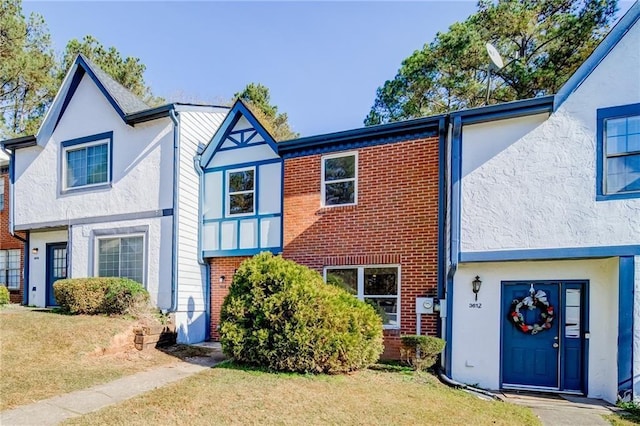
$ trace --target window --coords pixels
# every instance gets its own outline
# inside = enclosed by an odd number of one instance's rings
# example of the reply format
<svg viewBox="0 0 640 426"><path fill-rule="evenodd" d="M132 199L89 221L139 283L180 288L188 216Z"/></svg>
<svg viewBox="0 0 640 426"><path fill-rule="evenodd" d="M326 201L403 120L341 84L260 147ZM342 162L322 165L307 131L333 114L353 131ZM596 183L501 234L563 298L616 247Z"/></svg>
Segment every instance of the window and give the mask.
<svg viewBox="0 0 640 426"><path fill-rule="evenodd" d="M110 132L108 133L62 142L63 156L62 160L63 166L63 181L64 189L74 189L84 187L90 187L108 183L110 182L110 148L112 137Z"/></svg>
<svg viewBox="0 0 640 426"><path fill-rule="evenodd" d="M5 285L8 289L17 290L20 288L20 256L21 252L18 248L14 250L0 250L0 285Z"/></svg>
<svg viewBox="0 0 640 426"><path fill-rule="evenodd" d="M357 153L340 154L322 156L322 206L354 205L357 204Z"/></svg>
<svg viewBox="0 0 640 426"><path fill-rule="evenodd" d="M98 276L103 277L120 277L129 278L140 283L144 283L144 237L140 235L112 238L100 238L96 241L98 246L97 251Z"/></svg>
<svg viewBox="0 0 640 426"><path fill-rule="evenodd" d="M0 211L4 210L4 209L5 181L4 176L0 176Z"/></svg>
<svg viewBox="0 0 640 426"><path fill-rule="evenodd" d="M640 195L640 104L631 105L598 110L598 194L604 198L626 198Z"/></svg>
<svg viewBox="0 0 640 426"><path fill-rule="evenodd" d="M325 273L326 282L344 288L358 298L374 306L382 317L385 328L399 328L399 282L400 274L398 266L380 266L338 267L326 268Z"/></svg>
<svg viewBox="0 0 640 426"><path fill-rule="evenodd" d="M247 169L227 171L227 215L246 215L253 214L255 210L255 168L247 168Z"/></svg>

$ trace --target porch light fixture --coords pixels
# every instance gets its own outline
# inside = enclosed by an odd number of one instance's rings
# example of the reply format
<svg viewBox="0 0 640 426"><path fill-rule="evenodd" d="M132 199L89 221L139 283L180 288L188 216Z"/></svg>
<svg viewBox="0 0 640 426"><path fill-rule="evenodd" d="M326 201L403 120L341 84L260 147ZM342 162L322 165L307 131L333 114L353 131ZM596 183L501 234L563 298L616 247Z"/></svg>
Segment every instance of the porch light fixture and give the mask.
<svg viewBox="0 0 640 426"><path fill-rule="evenodd" d="M477 295L480 290L482 282L479 277L478 274L472 282L472 291L473 291L475 295L475 299L477 302Z"/></svg>
<svg viewBox="0 0 640 426"><path fill-rule="evenodd" d="M34 247L31 251L33 255L37 255L39 251L39 248L38 247Z"/></svg>
<svg viewBox="0 0 640 426"><path fill-rule="evenodd" d="M219 278L219 282L222 283L224 282L226 277L223 275L222 274Z"/></svg>

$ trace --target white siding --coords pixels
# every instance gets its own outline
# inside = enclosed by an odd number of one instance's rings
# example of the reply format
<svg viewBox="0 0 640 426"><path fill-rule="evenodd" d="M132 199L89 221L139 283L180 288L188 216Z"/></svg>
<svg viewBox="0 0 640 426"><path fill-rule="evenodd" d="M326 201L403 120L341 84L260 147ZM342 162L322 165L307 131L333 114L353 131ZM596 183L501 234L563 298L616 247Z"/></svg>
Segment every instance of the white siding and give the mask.
<svg viewBox="0 0 640 426"><path fill-rule="evenodd" d="M194 166L194 159L199 144L205 144L209 142L225 117L226 113L220 112L180 112L180 161L178 182L179 194L177 218L179 222L178 229L178 268L177 272L178 294L178 303L176 316L178 323L179 334L178 338L180 342L187 343L199 342L206 338L206 310L208 304L206 298L206 268L198 264L198 232L199 178Z"/></svg>

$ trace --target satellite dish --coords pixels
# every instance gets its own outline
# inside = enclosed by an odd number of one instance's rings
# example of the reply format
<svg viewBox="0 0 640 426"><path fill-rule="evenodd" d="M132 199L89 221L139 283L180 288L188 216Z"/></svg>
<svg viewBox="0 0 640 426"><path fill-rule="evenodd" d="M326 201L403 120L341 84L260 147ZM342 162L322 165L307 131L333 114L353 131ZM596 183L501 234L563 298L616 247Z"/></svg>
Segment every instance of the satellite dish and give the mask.
<svg viewBox="0 0 640 426"><path fill-rule="evenodd" d="M503 61L499 53L495 47L491 44L490 43L486 43L486 49L492 63L496 68L497 69L501 69L504 65Z"/></svg>

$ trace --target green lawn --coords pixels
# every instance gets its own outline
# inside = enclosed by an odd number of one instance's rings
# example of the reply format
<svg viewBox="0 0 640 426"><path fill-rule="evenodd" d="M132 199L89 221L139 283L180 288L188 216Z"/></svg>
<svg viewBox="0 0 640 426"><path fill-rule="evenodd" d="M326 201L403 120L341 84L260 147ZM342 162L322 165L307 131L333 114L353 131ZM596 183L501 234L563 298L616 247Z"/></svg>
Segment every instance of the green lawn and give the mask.
<svg viewBox="0 0 640 426"><path fill-rule="evenodd" d="M134 324L134 320L101 316L63 315L41 310L11 305L0 309L0 368L2 372L0 383L0 410L6 409L44 399L55 395L85 388L159 365L177 361L175 357L156 350L138 352L132 346L129 350L109 351L115 347L133 342L130 332Z"/></svg>
<svg viewBox="0 0 640 426"><path fill-rule="evenodd" d="M444 386L432 374L407 371L394 372L367 370L347 375L318 375L276 374L253 370L236 368L232 364L224 363L217 367L163 388L158 389L125 402L67 422L72 425L182 424L197 425L224 424L359 424L363 425L414 424L451 425L471 424L476 425L536 425L540 424L529 409L501 402L481 400L467 393Z"/></svg>

